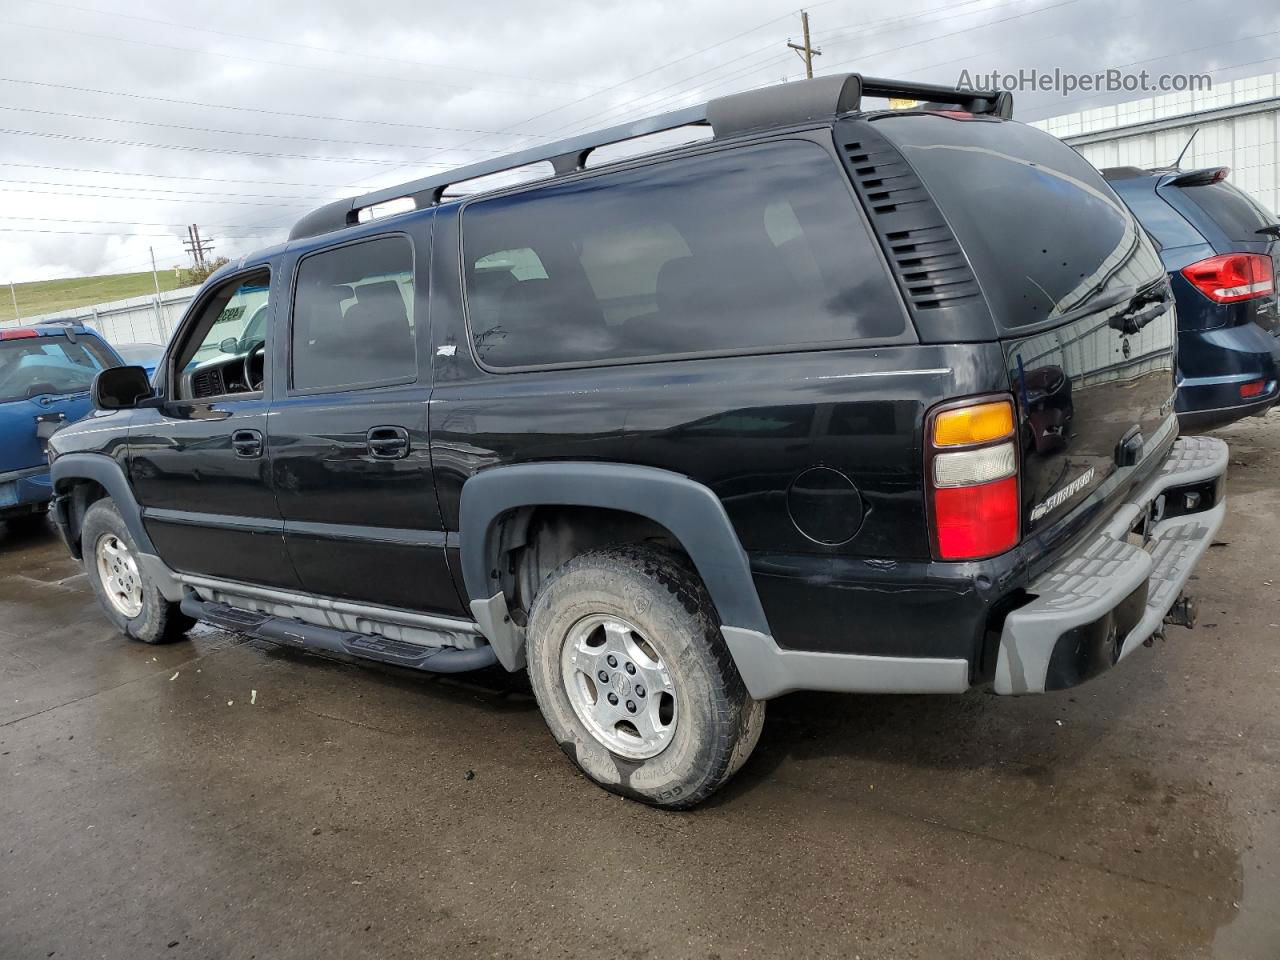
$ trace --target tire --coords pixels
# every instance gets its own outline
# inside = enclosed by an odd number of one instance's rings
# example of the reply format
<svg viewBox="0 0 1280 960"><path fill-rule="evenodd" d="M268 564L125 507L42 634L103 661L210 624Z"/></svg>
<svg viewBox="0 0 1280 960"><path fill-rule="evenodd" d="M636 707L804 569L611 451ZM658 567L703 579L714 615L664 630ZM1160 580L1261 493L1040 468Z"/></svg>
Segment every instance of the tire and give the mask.
<svg viewBox="0 0 1280 960"><path fill-rule="evenodd" d="M123 634L146 643L158 644L179 641L196 622L181 612L178 604L167 601L139 562L140 552L112 500L106 498L94 502L86 512L81 532L83 562L91 586L107 616ZM107 587L100 561L100 547L114 562L119 573L114 586L127 585L124 591Z"/></svg>
<svg viewBox="0 0 1280 960"><path fill-rule="evenodd" d="M528 667L534 694L555 740L585 774L606 790L659 807L682 810L702 802L732 777L754 749L764 721L765 703L750 698L722 637L714 608L698 576L676 555L649 547L626 545L589 551L567 562L548 578L533 603L527 634ZM609 694L619 695L618 706L606 706ZM659 694L640 686L642 678ZM611 667L611 651L619 665Z"/></svg>

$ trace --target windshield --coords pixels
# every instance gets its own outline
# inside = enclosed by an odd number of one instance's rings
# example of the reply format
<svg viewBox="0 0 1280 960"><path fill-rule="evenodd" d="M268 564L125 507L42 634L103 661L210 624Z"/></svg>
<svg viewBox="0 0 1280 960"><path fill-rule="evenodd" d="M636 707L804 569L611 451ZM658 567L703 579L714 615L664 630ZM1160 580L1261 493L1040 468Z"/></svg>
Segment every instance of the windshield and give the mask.
<svg viewBox="0 0 1280 960"><path fill-rule="evenodd" d="M39 336L0 342L0 403L38 396L88 392L96 373L113 364L96 344L82 338L74 342L64 336Z"/></svg>
<svg viewBox="0 0 1280 960"><path fill-rule="evenodd" d="M1142 287L1165 275L1151 241L1096 169L1057 138L1034 128L1010 121L964 120L929 114L906 114L876 120L877 128L897 146L928 188L967 254L997 321L1005 328L1020 328L1062 317L1105 295Z"/></svg>

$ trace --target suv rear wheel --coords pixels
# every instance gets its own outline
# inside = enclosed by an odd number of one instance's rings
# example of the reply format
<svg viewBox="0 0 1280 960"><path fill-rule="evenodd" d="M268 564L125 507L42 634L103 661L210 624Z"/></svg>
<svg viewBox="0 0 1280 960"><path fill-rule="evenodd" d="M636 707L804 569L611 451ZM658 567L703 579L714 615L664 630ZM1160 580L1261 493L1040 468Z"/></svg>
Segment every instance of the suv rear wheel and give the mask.
<svg viewBox="0 0 1280 960"><path fill-rule="evenodd" d="M607 790L662 807L685 808L699 803L726 782L745 761L759 739L766 705L750 698L728 652L711 602L698 576L673 554L647 547L621 546L590 551L570 560L549 577L533 603L528 630L529 673L536 698L555 739L582 771Z"/></svg>
<svg viewBox="0 0 1280 960"><path fill-rule="evenodd" d="M109 498L95 501L85 514L81 535L84 566L92 588L107 615L120 631L135 639L154 644L179 640L196 622L180 612L178 604L167 601L147 575L140 561L140 552L113 502Z"/></svg>

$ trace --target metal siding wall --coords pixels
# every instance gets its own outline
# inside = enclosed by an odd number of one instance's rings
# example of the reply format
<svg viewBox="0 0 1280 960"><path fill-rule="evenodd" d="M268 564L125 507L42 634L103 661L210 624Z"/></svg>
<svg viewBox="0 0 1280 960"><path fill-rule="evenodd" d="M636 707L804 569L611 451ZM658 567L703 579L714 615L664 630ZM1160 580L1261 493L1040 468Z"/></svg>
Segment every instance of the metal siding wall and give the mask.
<svg viewBox="0 0 1280 960"><path fill-rule="evenodd" d="M1196 128L1200 131L1182 164L1187 168L1225 165L1231 168L1230 182L1253 196L1274 213L1280 209L1280 108L1249 116L1212 120L1197 119L1201 111L1255 102L1280 95L1280 74L1269 74L1221 84L1212 92L1173 94L1129 102L1044 120L1032 124L1070 142L1071 138L1135 124L1177 119L1178 123L1160 131L1126 134L1119 130L1113 138L1078 146L1079 153L1097 167L1130 165L1145 168L1171 164Z"/></svg>
<svg viewBox="0 0 1280 960"><path fill-rule="evenodd" d="M146 296L82 307L56 313L25 317L18 321L12 320L0 321L0 327L34 324L58 320L75 322L95 330L109 342L115 344L150 343L165 344L200 287L195 286L162 293L158 311L155 295Z"/></svg>

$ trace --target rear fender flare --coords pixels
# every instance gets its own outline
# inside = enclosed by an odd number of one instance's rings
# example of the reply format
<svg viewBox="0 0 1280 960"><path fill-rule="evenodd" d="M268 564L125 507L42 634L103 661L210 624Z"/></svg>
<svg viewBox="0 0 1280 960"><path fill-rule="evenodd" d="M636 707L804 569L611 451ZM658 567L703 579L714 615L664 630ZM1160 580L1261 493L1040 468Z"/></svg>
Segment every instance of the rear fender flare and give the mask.
<svg viewBox="0 0 1280 960"><path fill-rule="evenodd" d="M650 467L592 462L557 462L496 467L480 472L464 482L461 496L459 530L462 573L471 610L508 670L523 665L523 633L511 624L499 581L493 575L498 552L497 536L502 516L520 507L545 506L595 507L633 513L662 525L677 539L691 559L709 593L724 626L770 635L767 620L752 578L748 559L720 499L706 486L674 472Z"/></svg>

